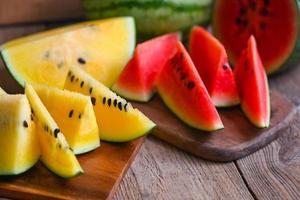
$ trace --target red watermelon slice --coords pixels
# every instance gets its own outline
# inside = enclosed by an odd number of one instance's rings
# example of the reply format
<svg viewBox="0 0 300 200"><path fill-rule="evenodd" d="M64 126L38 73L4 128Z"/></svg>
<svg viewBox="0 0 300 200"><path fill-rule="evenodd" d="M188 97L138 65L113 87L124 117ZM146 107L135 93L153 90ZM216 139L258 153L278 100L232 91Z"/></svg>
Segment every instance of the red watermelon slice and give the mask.
<svg viewBox="0 0 300 200"><path fill-rule="evenodd" d="M262 63L260 56L257 49L255 38L252 36L248 39L247 48L243 51L234 71L240 97L241 101L241 105L244 112L248 118L255 126L263 128L269 126L270 116L270 100L268 82L265 70Z"/></svg>
<svg viewBox="0 0 300 200"><path fill-rule="evenodd" d="M117 82L113 85L112 89L122 96L129 99L139 101L146 102L153 96L154 90L154 86L157 75L159 74L162 68L169 59L173 57L176 51L176 44L179 39L179 33L172 33L170 34L164 35L145 42L138 45L135 51L134 56L129 62L121 74Z"/></svg>
<svg viewBox="0 0 300 200"><path fill-rule="evenodd" d="M228 62L228 58L225 50L222 44L208 32L204 29L200 27L194 27L191 32L190 39L190 51L191 57L213 101L215 105L219 107L223 107L235 105L239 104L239 98L234 77L233 73L230 67Z"/></svg>
<svg viewBox="0 0 300 200"><path fill-rule="evenodd" d="M216 109L193 63L190 57L182 44L178 41L177 46L177 51L173 58L166 63L157 79L157 88L160 95L167 106L184 122L192 127L203 130L212 131L223 128L223 125Z"/></svg>

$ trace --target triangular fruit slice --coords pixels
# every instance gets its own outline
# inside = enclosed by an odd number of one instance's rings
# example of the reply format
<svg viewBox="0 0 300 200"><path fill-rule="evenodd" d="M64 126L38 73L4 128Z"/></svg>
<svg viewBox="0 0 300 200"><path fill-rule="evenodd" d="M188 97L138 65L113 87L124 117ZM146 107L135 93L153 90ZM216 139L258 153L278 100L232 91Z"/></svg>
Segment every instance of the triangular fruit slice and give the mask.
<svg viewBox="0 0 300 200"><path fill-rule="evenodd" d="M39 85L35 85L34 88L44 105L47 109L57 124L64 135L68 143L73 150L74 154L80 154L85 153L94 149L100 146L100 141L98 127L92 104L89 97L85 96L81 94L60 89L52 87Z"/></svg>
<svg viewBox="0 0 300 200"><path fill-rule="evenodd" d="M113 142L122 142L131 140L141 136L151 131L155 127L154 123L138 110L133 108L132 105L125 100L118 96L102 84L94 79L88 74L81 69L77 67L72 67L69 72L68 77L65 84L65 89L81 93L87 95L91 96L91 101L94 106L94 110L95 112L100 134L100 139Z"/></svg>
<svg viewBox="0 0 300 200"><path fill-rule="evenodd" d="M223 128L223 125L216 109L212 102L208 93L192 61L182 44L178 41L177 48L177 52L173 58L169 60L158 77L157 85L158 91L163 100L166 104L182 121L195 128L208 131L211 131Z"/></svg>
<svg viewBox="0 0 300 200"><path fill-rule="evenodd" d="M40 154L39 144L36 135L34 122L31 119L31 113L30 106L27 99L25 95L2 95L0 99L0 175L14 175L22 173L26 171L30 168L39 160Z"/></svg>
<svg viewBox="0 0 300 200"><path fill-rule="evenodd" d="M27 83L34 84L44 84L63 88L63 87L70 65L76 65L81 67L104 84L110 87L114 83L133 53L135 44L135 28L133 18L129 17L116 18L87 22L78 25L74 25L56 30L50 30L48 35L47 31L36 35L29 36L11 41L3 45L0 49L6 65L8 69L17 82L23 86Z"/></svg>
<svg viewBox="0 0 300 200"><path fill-rule="evenodd" d="M49 113L36 93L31 85L26 84L25 93L28 99L31 106L32 110L33 117L36 125L36 129L41 149L41 160L47 167L49 169L59 176L66 178L72 177L84 173L76 158L72 150L69 146L64 136L60 131L59 127Z"/></svg>
<svg viewBox="0 0 300 200"><path fill-rule="evenodd" d="M113 86L112 89L122 96L128 99L139 101L146 102L153 96L155 80L163 67L168 60L173 57L176 51L176 45L179 40L179 33L170 33L150 40L145 42L138 45L135 51L134 56L127 65L121 74L117 81Z"/></svg>
<svg viewBox="0 0 300 200"><path fill-rule="evenodd" d="M194 27L191 32L190 39L190 54L193 61L215 105L219 107L223 107L235 105L239 104L239 98L234 77L233 73L228 63L228 58L225 49L222 44L207 31L201 27Z"/></svg>
<svg viewBox="0 0 300 200"><path fill-rule="evenodd" d="M255 38L252 36L248 39L247 48L243 51L234 71L239 93L241 101L241 106L244 112L253 124L258 127L264 128L269 126L270 118L270 100L268 82L265 70L259 55L257 49Z"/></svg>

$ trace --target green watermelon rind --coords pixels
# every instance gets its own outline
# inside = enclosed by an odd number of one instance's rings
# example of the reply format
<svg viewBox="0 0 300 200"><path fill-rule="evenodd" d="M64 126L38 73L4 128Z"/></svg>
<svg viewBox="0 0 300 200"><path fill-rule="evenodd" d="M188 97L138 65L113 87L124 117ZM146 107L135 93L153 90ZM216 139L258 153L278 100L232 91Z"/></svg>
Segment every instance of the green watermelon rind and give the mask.
<svg viewBox="0 0 300 200"><path fill-rule="evenodd" d="M96 8L91 6L86 6L86 17L90 19L106 18L110 17L126 15L130 15L134 17L136 21L137 27L138 32L143 35L156 35L168 32L172 32L180 30L185 30L191 27L196 24L207 24L211 17L211 4L210 2L204 5L191 4L178 4L167 2L163 3L159 2L160 3L150 2L146 3L142 2L139 3L132 1L132 3L124 2L111 7ZM84 2L88 2L91 0L87 0Z"/></svg>

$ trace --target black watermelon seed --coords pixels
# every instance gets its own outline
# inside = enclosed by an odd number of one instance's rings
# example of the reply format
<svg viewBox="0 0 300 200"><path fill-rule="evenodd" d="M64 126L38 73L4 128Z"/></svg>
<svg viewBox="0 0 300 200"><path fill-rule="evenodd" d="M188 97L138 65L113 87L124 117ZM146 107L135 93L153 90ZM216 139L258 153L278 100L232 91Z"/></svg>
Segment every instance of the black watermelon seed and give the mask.
<svg viewBox="0 0 300 200"><path fill-rule="evenodd" d="M124 109L126 113L127 111L127 107L128 103L127 102L124 106Z"/></svg>
<svg viewBox="0 0 300 200"><path fill-rule="evenodd" d="M259 13L261 16L268 16L269 12L267 8L263 7L263 9L262 7Z"/></svg>
<svg viewBox="0 0 300 200"><path fill-rule="evenodd" d="M228 64L223 64L223 69L226 70L229 68Z"/></svg>
<svg viewBox="0 0 300 200"><path fill-rule="evenodd" d="M57 136L60 131L61 130L57 128L57 129L54 130L54 135L56 139L57 137Z"/></svg>
<svg viewBox="0 0 300 200"><path fill-rule="evenodd" d="M189 81L191 82L188 82L187 87L189 89L193 89L195 87L195 83L193 81Z"/></svg>
<svg viewBox="0 0 300 200"><path fill-rule="evenodd" d="M78 61L77 59L78 63L82 64L86 64L86 61L82 58L78 58Z"/></svg>
<svg viewBox="0 0 300 200"><path fill-rule="evenodd" d="M44 55L44 57L48 59L50 56L50 52L48 51L46 51Z"/></svg>
<svg viewBox="0 0 300 200"><path fill-rule="evenodd" d="M33 121L33 115L31 113L31 121Z"/></svg>
<svg viewBox="0 0 300 200"><path fill-rule="evenodd" d="M92 94L93 89L92 87L89 89L89 93Z"/></svg>
<svg viewBox="0 0 300 200"><path fill-rule="evenodd" d="M243 7L241 7L240 10L240 15L244 15L247 14L247 8Z"/></svg>
<svg viewBox="0 0 300 200"><path fill-rule="evenodd" d="M84 81L81 81L80 86L82 88L84 84Z"/></svg>
<svg viewBox="0 0 300 200"><path fill-rule="evenodd" d="M235 21L235 22L237 25L241 25L242 23L242 19L239 17L237 17Z"/></svg>
<svg viewBox="0 0 300 200"><path fill-rule="evenodd" d="M23 121L23 127L28 128L28 124L27 121Z"/></svg>
<svg viewBox="0 0 300 200"><path fill-rule="evenodd" d="M120 101L118 104L118 108L122 111L122 103Z"/></svg>
<svg viewBox="0 0 300 200"><path fill-rule="evenodd" d="M58 147L61 148L61 144L59 144Z"/></svg>
<svg viewBox="0 0 300 200"><path fill-rule="evenodd" d="M103 97L103 99L102 103L105 104L106 102L106 97Z"/></svg>
<svg viewBox="0 0 300 200"><path fill-rule="evenodd" d="M244 27L248 25L248 20L244 19L246 20L243 20L242 24Z"/></svg>
<svg viewBox="0 0 300 200"><path fill-rule="evenodd" d="M78 117L80 120L82 116L81 112Z"/></svg>
<svg viewBox="0 0 300 200"><path fill-rule="evenodd" d="M267 28L266 27L266 23L265 22L261 22L260 24L260 28L263 29Z"/></svg>
<svg viewBox="0 0 300 200"><path fill-rule="evenodd" d="M270 1L271 0L264 0L264 3L267 7L269 5Z"/></svg>
<svg viewBox="0 0 300 200"><path fill-rule="evenodd" d="M116 107L118 102L117 103L117 99L114 99L113 105Z"/></svg>
<svg viewBox="0 0 300 200"><path fill-rule="evenodd" d="M96 98L95 97L91 97L91 101L94 106L96 105Z"/></svg>
<svg viewBox="0 0 300 200"><path fill-rule="evenodd" d="M182 74L181 76L181 80L183 80L187 78L186 74Z"/></svg>
<svg viewBox="0 0 300 200"><path fill-rule="evenodd" d="M179 65L176 69L177 72L180 72L182 69Z"/></svg>
<svg viewBox="0 0 300 200"><path fill-rule="evenodd" d="M71 76L72 72L71 74L71 71L68 72L68 77Z"/></svg>
<svg viewBox="0 0 300 200"><path fill-rule="evenodd" d="M70 146L69 149L69 150L73 152L73 150Z"/></svg>
<svg viewBox="0 0 300 200"><path fill-rule="evenodd" d="M249 6L254 12L256 9L256 2L255 1L251 1L249 5Z"/></svg>
<svg viewBox="0 0 300 200"><path fill-rule="evenodd" d="M64 64L63 62L59 62L57 65L58 68L62 68Z"/></svg>
<svg viewBox="0 0 300 200"><path fill-rule="evenodd" d="M73 74L71 77L71 82L73 82L74 78L75 78Z"/></svg>
<svg viewBox="0 0 300 200"><path fill-rule="evenodd" d="M107 104L108 102L108 106L111 106L111 99L109 97Z"/></svg>
<svg viewBox="0 0 300 200"><path fill-rule="evenodd" d="M68 116L69 116L70 119L73 115L74 110L72 110L70 111Z"/></svg>

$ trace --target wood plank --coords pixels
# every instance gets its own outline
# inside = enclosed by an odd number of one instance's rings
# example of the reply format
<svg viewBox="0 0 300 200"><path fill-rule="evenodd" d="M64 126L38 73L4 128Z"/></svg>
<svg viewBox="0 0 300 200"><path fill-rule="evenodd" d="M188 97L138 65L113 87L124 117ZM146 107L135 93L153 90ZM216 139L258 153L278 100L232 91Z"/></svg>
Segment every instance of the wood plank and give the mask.
<svg viewBox="0 0 300 200"><path fill-rule="evenodd" d="M133 163L129 172L124 178L113 199L201 199L253 199L233 162L225 163L217 163L204 160L179 150L176 148L151 136L149 136L143 146L138 155Z"/></svg>
<svg viewBox="0 0 300 200"><path fill-rule="evenodd" d="M68 179L63 179L54 175L53 173L48 170L40 163L36 165L30 170L22 175L14 176L2 176L0 180L0 197L14 198L19 199L82 199L86 200L91 199L111 199L119 183L126 172L144 140L143 138L127 143L115 144L106 143L102 142L102 146L96 150L77 157L85 173L81 176Z"/></svg>
<svg viewBox="0 0 300 200"><path fill-rule="evenodd" d="M290 69L278 74L274 75L270 77L270 87L279 91L283 94L284 94L297 105L300 105L300 75L299 77L300 71L300 64L298 64L291 68Z"/></svg>
<svg viewBox="0 0 300 200"><path fill-rule="evenodd" d="M256 128L250 123L239 107L220 109L219 112L225 128L221 130L209 133L188 127L187 125L182 122L164 106L160 98L156 97L153 100L146 104L135 103L134 105L137 107L153 120L157 124L157 128L154 132L154 135L163 140L193 154L203 158L215 161L232 161L252 153L265 146L278 137L278 131L288 125L288 121L292 118L288 115L293 111L294 106L287 98L274 91L271 93L272 115L269 128L262 129Z"/></svg>
<svg viewBox="0 0 300 200"><path fill-rule="evenodd" d="M275 141L265 148L236 162L243 176L247 182L249 187L257 199L300 199L300 107L298 107L296 115L290 126L280 132L281 136L278 140Z"/></svg>
<svg viewBox="0 0 300 200"><path fill-rule="evenodd" d="M82 6L80 0L0 0L0 25L22 23L43 22L50 21L71 19L75 19L83 17L83 11Z"/></svg>
<svg viewBox="0 0 300 200"><path fill-rule="evenodd" d="M0 27L0 45L5 42L15 38L23 36L40 31L44 30L45 29L45 25L41 24L36 24L36 25L18 26L14 26Z"/></svg>

